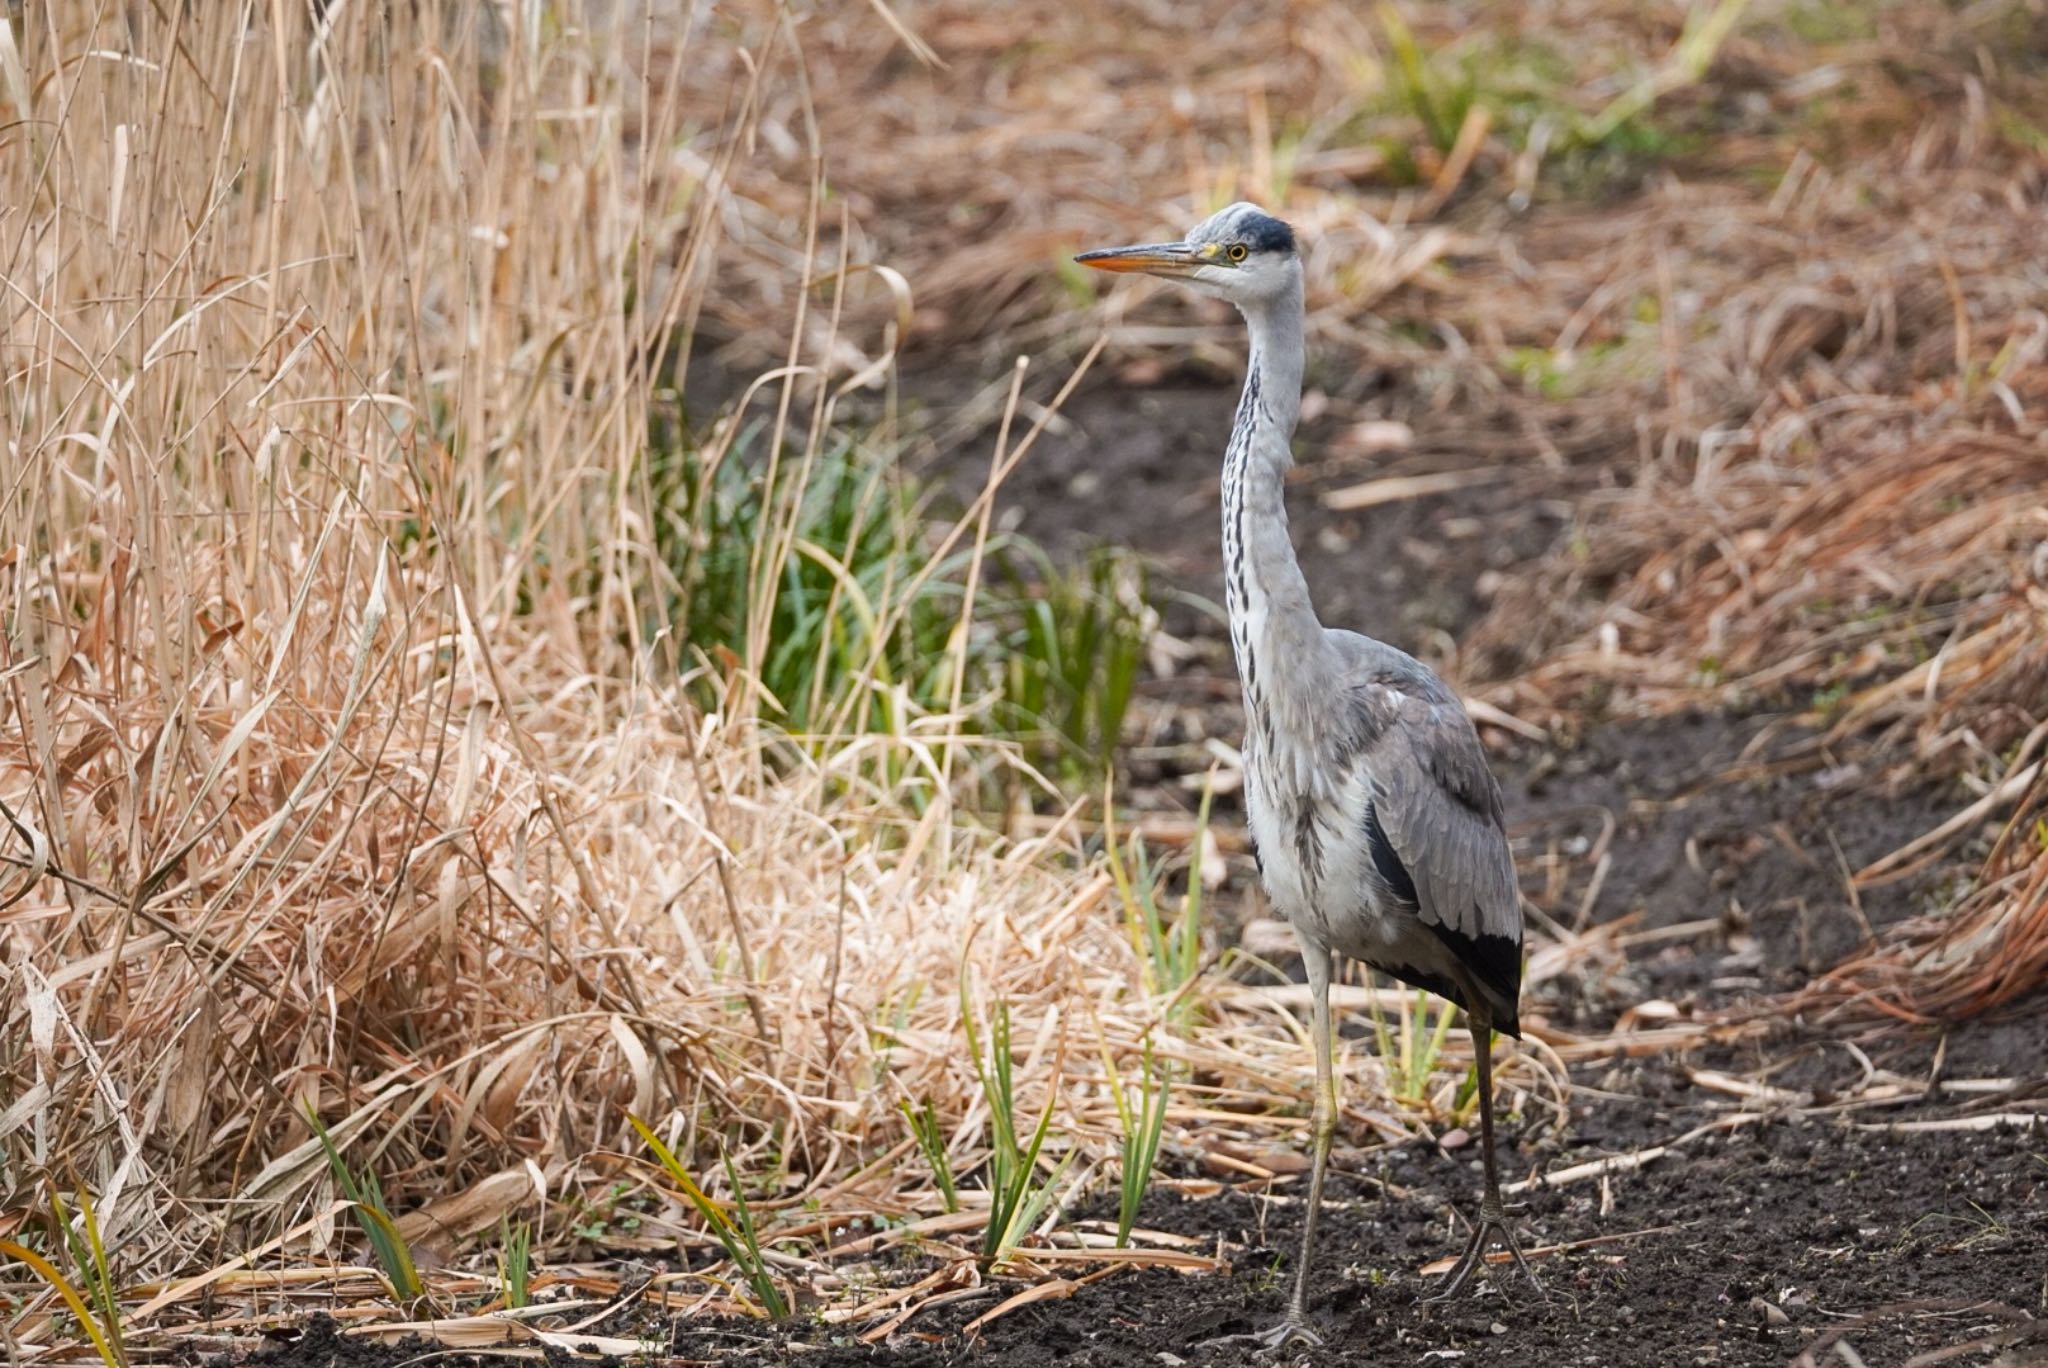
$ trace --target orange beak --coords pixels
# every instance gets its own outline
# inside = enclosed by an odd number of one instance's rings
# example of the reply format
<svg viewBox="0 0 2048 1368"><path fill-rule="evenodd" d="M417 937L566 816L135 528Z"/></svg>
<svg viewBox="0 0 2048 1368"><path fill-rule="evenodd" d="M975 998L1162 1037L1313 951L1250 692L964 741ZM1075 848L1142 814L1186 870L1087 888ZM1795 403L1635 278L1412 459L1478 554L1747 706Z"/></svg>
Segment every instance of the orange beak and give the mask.
<svg viewBox="0 0 2048 1368"><path fill-rule="evenodd" d="M1073 258L1076 262L1098 270L1113 272L1141 272L1163 276L1185 276L1208 261L1204 248L1185 242L1120 247L1082 253Z"/></svg>

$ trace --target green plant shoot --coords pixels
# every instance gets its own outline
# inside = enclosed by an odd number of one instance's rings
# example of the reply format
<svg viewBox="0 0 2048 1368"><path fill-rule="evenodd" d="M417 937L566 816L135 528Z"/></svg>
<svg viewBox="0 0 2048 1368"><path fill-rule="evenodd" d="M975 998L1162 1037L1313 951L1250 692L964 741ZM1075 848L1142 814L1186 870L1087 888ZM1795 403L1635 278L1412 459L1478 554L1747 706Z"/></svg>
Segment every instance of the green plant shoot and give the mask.
<svg viewBox="0 0 2048 1368"><path fill-rule="evenodd" d="M373 1253L396 1298L402 1304L411 1305L424 1297L424 1287L409 1247L388 1208L375 1173L367 1169L359 1175L350 1170L321 1120L308 1106L305 1115L319 1142L336 1185L355 1210Z"/></svg>
<svg viewBox="0 0 2048 1368"><path fill-rule="evenodd" d="M925 1159L943 1199L946 1213L957 1212L959 1208L958 1193L939 1120L928 1098L915 1107L905 1098L898 1105L905 1116L920 1151Z"/></svg>
<svg viewBox="0 0 2048 1368"><path fill-rule="evenodd" d="M694 1180L685 1166L644 1121L629 1114L628 1120L691 1205L696 1208L730 1260L750 1285L762 1313L774 1321L788 1318L788 1306L762 1252L753 1218L729 1155L723 1156L723 1163L734 1197L734 1216L728 1216Z"/></svg>
<svg viewBox="0 0 2048 1368"><path fill-rule="evenodd" d="M1053 1106L1051 1093L1028 1142L1020 1141L1016 1121L1014 1080L1012 1075L1010 1018L1007 1002L998 1000L990 1014L988 1055L984 1059L975 1025L966 969L963 962L961 981L963 1031L990 1114L990 1150L987 1166L987 1184L992 1204L982 1242L981 1259L988 1267L1002 1263L1040 1219L1071 1156L1064 1157L1042 1183L1037 1177L1038 1159L1050 1128Z"/></svg>
<svg viewBox="0 0 2048 1368"><path fill-rule="evenodd" d="M1170 1070L1157 1064L1149 1040L1143 1050L1140 1098L1135 1108L1120 1080L1113 1080L1121 1133L1121 1160L1117 1248L1127 1247L1142 1201L1150 1185L1163 1132L1170 1088Z"/></svg>

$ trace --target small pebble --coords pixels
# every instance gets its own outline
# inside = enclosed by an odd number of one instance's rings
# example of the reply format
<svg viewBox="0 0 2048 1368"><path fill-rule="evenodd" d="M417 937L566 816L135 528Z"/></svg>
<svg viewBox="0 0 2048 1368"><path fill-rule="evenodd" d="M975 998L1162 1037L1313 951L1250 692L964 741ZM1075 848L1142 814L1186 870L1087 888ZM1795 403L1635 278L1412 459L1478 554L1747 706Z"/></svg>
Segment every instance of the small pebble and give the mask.
<svg viewBox="0 0 2048 1368"><path fill-rule="evenodd" d="M1507 1333L1507 1327L1502 1323L1496 1321L1490 1324L1489 1329L1491 1334L1497 1336L1503 1335Z"/></svg>

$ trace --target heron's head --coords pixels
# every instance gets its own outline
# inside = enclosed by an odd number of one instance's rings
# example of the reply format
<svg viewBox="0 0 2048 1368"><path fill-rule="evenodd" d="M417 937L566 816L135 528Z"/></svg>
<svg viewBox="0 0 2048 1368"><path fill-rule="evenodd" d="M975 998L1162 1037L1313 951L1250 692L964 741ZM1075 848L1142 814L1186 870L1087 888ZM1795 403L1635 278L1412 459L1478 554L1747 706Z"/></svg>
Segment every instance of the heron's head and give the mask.
<svg viewBox="0 0 2048 1368"><path fill-rule="evenodd" d="M1199 291L1245 307L1256 307L1285 298L1300 289L1300 263L1292 228L1246 201L1224 208L1189 231L1184 241L1106 249L1081 253L1074 260L1095 269L1117 272L1142 272L1180 281Z"/></svg>

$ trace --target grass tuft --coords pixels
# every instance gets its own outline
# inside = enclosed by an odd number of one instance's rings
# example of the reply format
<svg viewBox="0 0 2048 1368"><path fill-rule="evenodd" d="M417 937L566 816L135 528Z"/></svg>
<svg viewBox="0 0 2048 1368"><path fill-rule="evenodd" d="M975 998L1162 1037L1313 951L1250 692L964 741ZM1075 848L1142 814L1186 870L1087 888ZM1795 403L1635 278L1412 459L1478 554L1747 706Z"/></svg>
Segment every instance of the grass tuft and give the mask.
<svg viewBox="0 0 2048 1368"><path fill-rule="evenodd" d="M1128 1247L1129 1236L1152 1180L1163 1132L1171 1085L1170 1067L1157 1062L1149 1040L1143 1051L1137 1100L1135 1104L1120 1080L1112 1079L1113 1094L1117 1105L1120 1139L1120 1167L1117 1247Z"/></svg>
<svg viewBox="0 0 2048 1368"><path fill-rule="evenodd" d="M53 1192L52 1201L57 1222L71 1246L73 1261L96 1312L99 1328L117 1361L124 1365L130 1360L124 1339L118 1289L113 1278L93 1199L89 1191L81 1186L78 1190L79 1221L75 1224L68 1218L61 1196Z"/></svg>
<svg viewBox="0 0 2048 1368"><path fill-rule="evenodd" d="M530 1305L531 1279L533 1264L533 1231L530 1223L522 1221L515 1226L505 1216L500 1223L500 1252L499 1267L501 1293L505 1307L515 1309Z"/></svg>
<svg viewBox="0 0 2048 1368"><path fill-rule="evenodd" d="M1379 1057L1388 1077L1390 1094L1397 1100L1415 1108L1426 1104L1428 1090L1458 1009L1420 989L1411 995L1400 995L1398 1021L1390 1028L1375 993L1369 1003Z"/></svg>
<svg viewBox="0 0 2048 1368"><path fill-rule="evenodd" d="M640 1118L628 1115L630 1123L687 1200L700 1213L706 1225L755 1295L757 1313L777 1321L788 1318L789 1306L761 1248L751 1210L729 1154L722 1155L722 1164L733 1195L733 1215L729 1215L705 1193L674 1153Z"/></svg>
<svg viewBox="0 0 2048 1368"><path fill-rule="evenodd" d="M1010 1006L999 998L990 1013L987 1055L982 1052L964 967L961 980L962 1023L989 1116L989 1149L984 1179L990 1196L990 1210L981 1241L981 1261L990 1268L1005 1263L1019 1243L1036 1226L1072 1156L1068 1153L1042 1178L1039 1172L1039 1157L1050 1130L1058 1075L1056 1067L1045 1105L1027 1141L1018 1133L1017 1100L1012 1062Z"/></svg>
<svg viewBox="0 0 2048 1368"><path fill-rule="evenodd" d="M1154 864L1143 840L1135 831L1120 847L1110 797L1105 795L1105 853L1122 911L1126 934L1144 969L1146 993L1167 1000L1168 1025L1182 1033L1194 1024L1201 1006L1194 992L1202 966L1202 934L1203 887L1201 857L1206 845L1213 794L1210 782L1205 782L1190 845L1195 855L1187 874L1187 887L1179 913L1170 919L1163 905L1166 871Z"/></svg>
<svg viewBox="0 0 2048 1368"><path fill-rule="evenodd" d="M950 1214L959 1210L958 1194L941 1122L930 1100L925 1098L915 1107L905 1098L899 1106L911 1130L919 1151L925 1159L935 1185L941 1194L945 1211Z"/></svg>
<svg viewBox="0 0 2048 1368"><path fill-rule="evenodd" d="M767 426L756 422L726 446L658 452L652 462L658 550L680 585L675 611L686 650L704 672L705 702L717 703L731 676L720 660L752 664L750 683L762 692L769 716L791 733L901 733L912 716L944 710L947 697L946 645L959 613L964 555L928 562L922 501L887 458L860 442L841 439L807 462L766 452Z"/></svg>
<svg viewBox="0 0 2048 1368"><path fill-rule="evenodd" d="M992 621L1007 626L1000 653L1004 687L998 713L1016 735L1044 738L1037 750L1075 788L1110 773L1156 617L1148 601L1144 566L1134 555L1116 550L1097 551L1081 569L1063 570L1038 548L1017 541L1012 553L1029 561L1034 572L1029 579L1013 574L1006 600L991 606Z"/></svg>
<svg viewBox="0 0 2048 1368"><path fill-rule="evenodd" d="M411 1249L388 1207L377 1174L367 1167L358 1174L350 1169L323 1122L308 1108L304 1116L314 1131L335 1184L354 1209L372 1251L387 1280L395 1300L409 1309L426 1295Z"/></svg>

